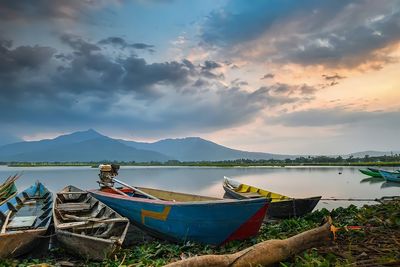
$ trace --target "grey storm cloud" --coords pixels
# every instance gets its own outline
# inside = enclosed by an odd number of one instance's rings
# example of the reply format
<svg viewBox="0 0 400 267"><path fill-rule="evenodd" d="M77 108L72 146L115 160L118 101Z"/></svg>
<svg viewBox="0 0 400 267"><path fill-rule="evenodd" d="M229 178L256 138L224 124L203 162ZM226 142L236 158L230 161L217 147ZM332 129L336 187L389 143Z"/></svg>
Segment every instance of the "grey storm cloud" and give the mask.
<svg viewBox="0 0 400 267"><path fill-rule="evenodd" d="M203 70L210 70L218 68L222 67L220 66L222 65L214 61L206 60L208 61L205 61L203 66L202 67Z"/></svg>
<svg viewBox="0 0 400 267"><path fill-rule="evenodd" d="M275 75L271 73L268 73L264 75L261 79L270 79L274 78Z"/></svg>
<svg viewBox="0 0 400 267"><path fill-rule="evenodd" d="M328 81L335 80L345 79L347 77L343 76L342 76L336 73L337 74L329 75L325 75L327 74L322 75L323 78Z"/></svg>
<svg viewBox="0 0 400 267"><path fill-rule="evenodd" d="M16 1L8 0L4 0L0 2L0 20L21 20L44 19L53 18L76 19L80 19L84 13L85 15L88 9L106 4L106 2L102 0L93 0L89 1L77 0L37 0L33 1L27 0L20 0Z"/></svg>
<svg viewBox="0 0 400 267"><path fill-rule="evenodd" d="M305 84L299 85L291 85L283 83L276 83L268 87L266 87L272 94L281 96L300 95L302 96L307 95L313 95L317 90L318 89L313 86Z"/></svg>
<svg viewBox="0 0 400 267"><path fill-rule="evenodd" d="M150 63L134 54L111 54L97 42L91 42L77 35L65 34L60 36L60 41L68 48L61 51L50 47L36 46L20 46L14 47L11 41L5 40L0 41L0 110L2 114L0 121L4 126L23 125L26 129L58 129L86 127L106 127L111 123L116 128L146 133L163 131L176 132L187 129L203 131L210 129L218 129L246 123L266 108L302 100L297 96L290 96L279 91L276 86L264 87L251 91L244 90L240 87L247 85L245 81L238 81L229 87L220 81L225 77L213 72L219 68L219 63L210 61L195 65L189 60Z"/></svg>
<svg viewBox="0 0 400 267"><path fill-rule="evenodd" d="M2 75L21 71L24 69L29 69L33 70L38 68L48 61L49 61L52 56L56 50L50 47L38 46L19 46L13 49L12 46L12 41L8 40L0 40L0 75Z"/></svg>
<svg viewBox="0 0 400 267"><path fill-rule="evenodd" d="M347 1L328 0L324 1L309 0L303 1L288 0L280 1L276 0L251 2L243 0L231 1L222 9L210 14L203 26L202 40L206 44L223 47L223 52L229 54L231 50L235 53L246 55L247 50L252 48L250 41L257 40L259 44L263 42L270 48L257 54L257 60L264 60L268 59L278 63L295 63L303 65L324 65L330 67L342 67L353 68L365 63L377 61L372 67L377 68L383 64L393 62L397 60L388 56L388 52L381 49L389 49L400 42L400 3L396 1ZM239 51L231 48L238 47Z"/></svg>
<svg viewBox="0 0 400 267"><path fill-rule="evenodd" d="M151 45L143 43L129 43L124 39L120 37L109 37L107 38L102 40L98 42L99 44L104 45L110 45L117 46L123 48L129 47L131 48L152 51L150 52L154 52L154 45Z"/></svg>

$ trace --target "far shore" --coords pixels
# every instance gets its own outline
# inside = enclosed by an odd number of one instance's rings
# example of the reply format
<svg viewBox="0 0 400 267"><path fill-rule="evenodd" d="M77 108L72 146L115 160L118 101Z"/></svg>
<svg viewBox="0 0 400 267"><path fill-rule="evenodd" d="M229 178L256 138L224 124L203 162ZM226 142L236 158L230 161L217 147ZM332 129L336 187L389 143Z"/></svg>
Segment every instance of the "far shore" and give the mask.
<svg viewBox="0 0 400 267"><path fill-rule="evenodd" d="M280 168L287 167L350 167L400 167L400 161L390 162L335 162L295 163L275 162L271 163L261 162L245 162L227 161L222 162L218 161L219 162L164 162L143 162L139 163L131 162L111 162L123 166L136 166L151 167L155 166L172 167L220 167L224 168L231 167L278 167ZM88 162L16 162L8 163L6 162L0 163L0 165L11 167L83 167L88 166L93 168L97 168L101 164L110 162L105 161L100 163Z"/></svg>

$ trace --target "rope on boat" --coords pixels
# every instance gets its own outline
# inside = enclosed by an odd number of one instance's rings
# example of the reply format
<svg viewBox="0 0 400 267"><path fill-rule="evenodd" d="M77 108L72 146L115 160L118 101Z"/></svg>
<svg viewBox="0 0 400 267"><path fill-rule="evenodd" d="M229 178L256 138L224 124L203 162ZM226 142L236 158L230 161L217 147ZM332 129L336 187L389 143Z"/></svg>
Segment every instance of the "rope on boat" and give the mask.
<svg viewBox="0 0 400 267"><path fill-rule="evenodd" d="M324 201L347 201L352 202L350 201L360 202L364 201L369 202L373 202L373 201L377 202L395 200L400 200L400 196L383 196L385 197L377 198L354 198L322 198L319 200ZM284 200L296 200L296 199L300 200L303 198L288 198L284 199L280 198L270 198L268 199L275 200L273 199Z"/></svg>
<svg viewBox="0 0 400 267"><path fill-rule="evenodd" d="M391 200L400 199L400 196L386 196L384 197L371 199L365 198L322 198L319 200L324 201L361 201L365 201L370 202L374 201L376 202L387 201Z"/></svg>

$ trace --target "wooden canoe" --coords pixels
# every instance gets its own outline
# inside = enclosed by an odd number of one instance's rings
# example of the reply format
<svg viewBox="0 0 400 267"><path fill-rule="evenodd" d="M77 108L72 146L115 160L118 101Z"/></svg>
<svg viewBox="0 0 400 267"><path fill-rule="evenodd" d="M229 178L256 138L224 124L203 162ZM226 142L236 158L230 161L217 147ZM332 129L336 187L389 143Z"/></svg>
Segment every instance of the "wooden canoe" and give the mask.
<svg viewBox="0 0 400 267"><path fill-rule="evenodd" d="M227 200L155 189L138 187L144 194L129 188L121 188L117 189L108 187L97 190L90 191L91 194L111 207L122 215L128 217L133 224L154 237L175 242L182 242L191 241L204 244L219 245L232 240L239 240L248 238L257 235L270 202L264 198L244 200ZM155 197L156 199L152 199L148 195Z"/></svg>
<svg viewBox="0 0 400 267"><path fill-rule="evenodd" d="M53 198L52 193L48 191L46 187L38 181L37 183L10 199L0 206L0 218L1 222L0 239L0 258L7 258L16 257L28 253L42 241L44 236L46 235L52 218L52 211Z"/></svg>
<svg viewBox="0 0 400 267"><path fill-rule="evenodd" d="M400 173L398 172L392 172L381 170L379 170L379 172L386 181L391 182L400 182Z"/></svg>
<svg viewBox="0 0 400 267"><path fill-rule="evenodd" d="M123 217L87 192L70 185L66 187L58 193L53 208L55 232L59 243L69 251L74 253L86 259L99 260L106 259L119 250L125 238L129 225L129 220Z"/></svg>
<svg viewBox="0 0 400 267"><path fill-rule="evenodd" d="M267 217L272 218L286 218L302 216L312 211L315 207L321 198L321 196L317 196L308 198L293 198L276 193L272 192L252 186L240 183L234 180L227 177L224 177L223 187L227 195L236 199L247 199L263 197L271 200L270 207L267 214Z"/></svg>

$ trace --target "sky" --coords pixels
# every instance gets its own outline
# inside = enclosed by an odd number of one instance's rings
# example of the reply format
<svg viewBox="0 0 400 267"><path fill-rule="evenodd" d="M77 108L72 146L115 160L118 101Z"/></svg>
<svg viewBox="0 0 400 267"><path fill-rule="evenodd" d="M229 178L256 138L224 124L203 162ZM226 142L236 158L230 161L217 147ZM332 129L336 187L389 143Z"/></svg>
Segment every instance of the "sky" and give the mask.
<svg viewBox="0 0 400 267"><path fill-rule="evenodd" d="M2 0L0 6L0 145L23 140L37 140L91 128L109 136L140 141L198 136L235 149L286 154L343 154L365 150L400 151L400 1L282 0L190 0L36 0Z"/></svg>

